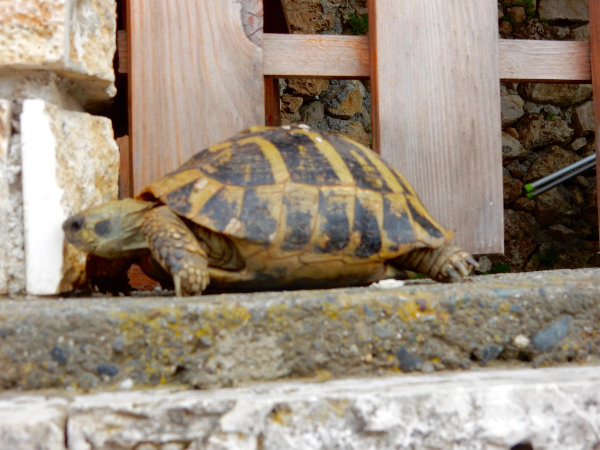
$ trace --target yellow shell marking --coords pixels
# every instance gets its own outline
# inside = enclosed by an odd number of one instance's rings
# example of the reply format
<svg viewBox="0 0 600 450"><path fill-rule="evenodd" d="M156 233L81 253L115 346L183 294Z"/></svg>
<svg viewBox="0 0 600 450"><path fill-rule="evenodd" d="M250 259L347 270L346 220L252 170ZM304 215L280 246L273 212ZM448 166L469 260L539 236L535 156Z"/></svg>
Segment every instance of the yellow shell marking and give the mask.
<svg viewBox="0 0 600 450"><path fill-rule="evenodd" d="M259 136L253 136L241 139L236 142L240 145L243 145L249 143L254 143L259 147L267 160L268 160L272 170L273 178L276 183L284 183L289 180L290 176L285 163L277 147L271 142Z"/></svg>
<svg viewBox="0 0 600 450"><path fill-rule="evenodd" d="M368 149L361 144L351 140L342 135L341 138L359 148L367 159L371 162L372 165L376 167L388 186L393 192L398 193L404 192L404 190L385 163L382 161ZM361 162L357 155L352 152L354 157ZM407 185L406 180L403 180Z"/></svg>
<svg viewBox="0 0 600 450"><path fill-rule="evenodd" d="M322 155L327 159L343 186L354 186L355 182L354 178L341 157L332 145L323 139L320 133L313 132L303 129L294 129L292 133L301 134L308 136Z"/></svg>

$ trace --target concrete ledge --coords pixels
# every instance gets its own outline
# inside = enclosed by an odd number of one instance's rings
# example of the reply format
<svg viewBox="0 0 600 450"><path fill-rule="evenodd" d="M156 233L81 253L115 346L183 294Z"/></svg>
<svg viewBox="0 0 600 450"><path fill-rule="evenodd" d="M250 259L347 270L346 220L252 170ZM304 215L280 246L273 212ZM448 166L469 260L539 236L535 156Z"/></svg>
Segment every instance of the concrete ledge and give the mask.
<svg viewBox="0 0 600 450"><path fill-rule="evenodd" d="M316 377L320 378L374 375L388 372L437 371L488 365L494 367L537 367L571 362L592 363L600 359L600 269L481 276L460 284L444 285L427 282L390 289L363 288L209 296L190 298L103 298L56 300L25 299L0 301L0 385L4 389L80 388L89 389L125 386L155 386L169 383L204 388L235 386L243 382Z"/></svg>
<svg viewBox="0 0 600 450"><path fill-rule="evenodd" d="M510 449L519 444L526 444L533 449L591 449L600 446L600 371L598 367L572 367L535 370L485 371L333 381L322 383L271 383L246 388L179 392L166 390L108 393L70 397L34 396L0 396L0 450L17 450L35 448L52 450L115 449L207 450L246 449L397 449L432 448L475 449Z"/></svg>

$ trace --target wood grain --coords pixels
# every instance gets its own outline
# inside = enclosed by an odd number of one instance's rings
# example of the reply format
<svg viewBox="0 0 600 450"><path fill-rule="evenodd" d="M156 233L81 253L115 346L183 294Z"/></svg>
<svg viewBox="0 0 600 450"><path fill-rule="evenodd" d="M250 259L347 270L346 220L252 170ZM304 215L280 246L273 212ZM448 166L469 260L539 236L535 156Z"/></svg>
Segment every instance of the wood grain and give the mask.
<svg viewBox="0 0 600 450"><path fill-rule="evenodd" d="M552 41L522 40L499 40L499 58L500 78L504 81L535 81L581 83L589 83L591 79L590 62L590 44L586 42Z"/></svg>
<svg viewBox="0 0 600 450"><path fill-rule="evenodd" d="M369 42L366 36L307 35L290 34L264 34L263 39L263 49L264 53L263 66L264 76L284 77L361 78L366 78L370 76L369 61Z"/></svg>
<svg viewBox="0 0 600 450"><path fill-rule="evenodd" d="M119 182L119 198L131 198L133 195L132 170L131 161L131 150L129 136L127 135L115 139L118 146L120 155Z"/></svg>
<svg viewBox="0 0 600 450"><path fill-rule="evenodd" d="M600 130L600 99L600 71L600 2L591 0L589 3L590 33L591 64L593 92L595 100L594 103L594 124L596 140L595 141L595 151L597 155L600 154L599 147L598 130ZM597 186L600 186L600 158L596 157L596 174ZM597 188L597 204L600 205L600 188ZM598 207L598 215L600 221L600 207Z"/></svg>
<svg viewBox="0 0 600 450"><path fill-rule="evenodd" d="M131 139L133 159L134 193L138 192L147 184L174 169L201 149L224 140L251 125L264 124L264 92L262 50L248 39L244 32L241 17L241 2L234 0L129 0L130 64Z"/></svg>
<svg viewBox="0 0 600 450"><path fill-rule="evenodd" d="M419 193L422 201L436 219L455 234L454 243L473 253L502 253L504 244L500 102L498 67L497 9L494 1L464 0L459 8L445 0L413 1L369 0L369 19L371 42L371 65L373 138L375 148L380 150L381 155L403 173Z"/></svg>
<svg viewBox="0 0 600 450"><path fill-rule="evenodd" d="M293 77L358 78L365 78L370 76L369 38L365 36L340 36L265 34L263 38L264 63L263 72L265 76ZM519 40L499 40L499 77L501 81L521 81L585 83L591 82L590 54L590 44L586 42ZM119 52L119 73L127 73L127 40L124 31L119 31L117 44ZM320 51L315 55L316 47Z"/></svg>
<svg viewBox="0 0 600 450"><path fill-rule="evenodd" d="M281 125L281 116L279 92L279 78L265 77L265 121L268 126L277 126Z"/></svg>
<svg viewBox="0 0 600 450"><path fill-rule="evenodd" d="M128 34L126 30L117 30L117 73L122 74L127 74L129 70L128 65L129 65L128 61L129 59L128 55L129 51L128 38Z"/></svg>

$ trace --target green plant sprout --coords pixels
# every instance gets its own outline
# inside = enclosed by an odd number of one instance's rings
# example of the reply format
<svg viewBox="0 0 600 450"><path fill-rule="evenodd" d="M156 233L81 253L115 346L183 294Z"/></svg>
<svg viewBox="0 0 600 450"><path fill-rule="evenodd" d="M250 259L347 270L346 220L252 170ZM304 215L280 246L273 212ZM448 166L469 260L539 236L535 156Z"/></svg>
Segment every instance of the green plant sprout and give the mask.
<svg viewBox="0 0 600 450"><path fill-rule="evenodd" d="M351 34L356 35L363 35L368 33L369 29L368 14L360 15L355 14L357 13L352 13L349 18L348 22L348 26Z"/></svg>

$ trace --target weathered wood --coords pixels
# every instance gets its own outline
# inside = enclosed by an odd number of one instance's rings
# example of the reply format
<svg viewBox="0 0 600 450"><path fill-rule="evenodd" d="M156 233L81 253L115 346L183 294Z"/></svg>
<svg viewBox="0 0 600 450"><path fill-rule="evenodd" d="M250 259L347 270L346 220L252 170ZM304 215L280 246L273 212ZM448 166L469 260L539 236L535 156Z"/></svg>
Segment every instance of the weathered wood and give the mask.
<svg viewBox="0 0 600 450"><path fill-rule="evenodd" d="M477 0L464 0L459 8L452 2L441 0L399 2L395 0L369 0L369 13L371 44L371 66L373 134L374 147L409 179L434 217L455 234L455 243L474 253L502 253L504 240L500 111L500 96L498 78L497 8L494 2Z"/></svg>
<svg viewBox="0 0 600 450"><path fill-rule="evenodd" d="M265 77L265 120L267 125L272 126L279 126L281 123L281 116L279 92L279 78Z"/></svg>
<svg viewBox="0 0 600 450"><path fill-rule="evenodd" d="M117 73L122 74L127 74L129 70L128 65L129 58L128 55L129 51L128 38L128 34L126 30L117 30Z"/></svg>
<svg viewBox="0 0 600 450"><path fill-rule="evenodd" d="M360 78L368 78L370 74L369 61L369 38L364 36L308 35L291 34L287 35L275 34L264 34L263 39L263 49L264 53L263 70L265 76L285 77Z"/></svg>
<svg viewBox="0 0 600 450"><path fill-rule="evenodd" d="M262 50L248 39L242 26L240 2L235 0L129 0L129 29L131 45L130 59L131 137L133 159L134 193L139 192L145 185L177 167L199 150L226 139L249 126L264 123L264 88L262 62Z"/></svg>
<svg viewBox="0 0 600 450"><path fill-rule="evenodd" d="M586 42L519 40L518 40L499 40L499 58L500 78L504 81L535 81L581 83L589 83L591 79L590 62L590 44Z"/></svg>
<svg viewBox="0 0 600 450"><path fill-rule="evenodd" d="M600 2L593 0L589 2L590 36L591 62L592 79L594 99L594 124L596 140L595 141L595 149L597 156L599 153L600 144L598 139L600 127L600 36ZM596 157L596 171L597 189L597 204L600 205L600 158ZM598 207L598 215L600 221L600 207Z"/></svg>
<svg viewBox="0 0 600 450"><path fill-rule="evenodd" d="M370 77L369 37L363 36L341 36L266 34L262 36L264 53L263 72L265 76L286 77L363 78ZM499 40L499 77L501 81L526 81L574 82L591 83L590 54L590 44L585 42L517 40ZM118 38L119 62L119 73L127 73L126 60L127 56L126 37L119 32Z"/></svg>
<svg viewBox="0 0 600 450"><path fill-rule="evenodd" d="M129 136L127 135L116 139L116 142L119 148L120 156L119 181L119 198L129 198L133 196L132 170L131 161L132 160Z"/></svg>

